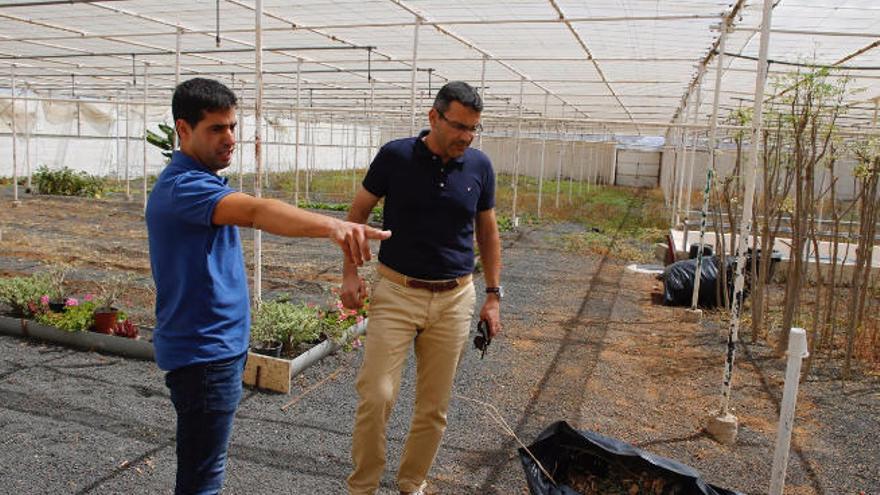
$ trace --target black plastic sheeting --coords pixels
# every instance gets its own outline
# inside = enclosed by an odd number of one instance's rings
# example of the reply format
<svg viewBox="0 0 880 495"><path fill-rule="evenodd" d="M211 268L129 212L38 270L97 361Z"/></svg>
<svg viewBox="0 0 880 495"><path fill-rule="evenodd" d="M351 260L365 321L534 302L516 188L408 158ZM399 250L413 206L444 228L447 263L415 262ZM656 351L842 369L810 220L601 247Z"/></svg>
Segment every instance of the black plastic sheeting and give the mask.
<svg viewBox="0 0 880 495"><path fill-rule="evenodd" d="M667 266L664 272L660 277L664 282L664 305L677 306L690 306L692 298L694 277L697 263L697 259L689 259L673 263ZM716 308L720 300L718 289L721 279L719 273L720 259L717 255L702 258L700 287L697 305L702 308ZM746 254L746 265L744 269L745 280L743 294L743 300L749 296L751 284L751 264L754 259L757 263L756 269L760 269L762 261L761 250L757 250L755 255L750 247ZM735 256L727 256L725 260L728 303L732 302L734 281ZM780 251L773 250L769 257L770 262L768 274L772 279L777 263L782 259Z"/></svg>
<svg viewBox="0 0 880 495"><path fill-rule="evenodd" d="M690 306L692 301L694 278L697 267L697 259L689 259L676 262L667 266L662 275L664 282L664 293L663 304L673 306ZM702 259L700 286L697 306L703 308L714 308L718 306L717 285L721 282L719 272L720 259L716 255ZM727 266L727 274L728 298L732 298L733 286L733 270L735 258L727 257L725 261Z"/></svg>
<svg viewBox="0 0 880 495"><path fill-rule="evenodd" d="M656 456L621 441L588 431L579 432L562 420L546 428L528 448L560 485L555 485L545 476L525 449L520 448L519 453L531 495L578 495L582 493L563 483L571 472L583 473L588 472L600 476L608 473L611 463L631 473L649 472L662 477L665 483L662 491L663 495L742 495L741 493L718 487L704 481L695 469L668 458Z"/></svg>

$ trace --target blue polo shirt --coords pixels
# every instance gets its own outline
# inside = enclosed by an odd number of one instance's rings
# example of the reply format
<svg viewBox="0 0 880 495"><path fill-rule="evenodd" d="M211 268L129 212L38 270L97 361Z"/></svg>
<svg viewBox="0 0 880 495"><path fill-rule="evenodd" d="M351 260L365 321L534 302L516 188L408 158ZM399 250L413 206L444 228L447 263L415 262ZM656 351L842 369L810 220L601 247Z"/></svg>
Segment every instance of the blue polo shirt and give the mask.
<svg viewBox="0 0 880 495"><path fill-rule="evenodd" d="M384 228L393 232L392 237L380 243L379 261L391 268L410 277L432 280L450 279L472 273L474 268L473 234L476 213L494 208L495 177L489 158L479 150L468 147L462 157L444 163L427 148L422 139L429 131L423 131L419 136L392 141L382 146L371 164L363 183L365 189L376 196L384 197Z"/></svg>
<svg viewBox="0 0 880 495"><path fill-rule="evenodd" d="M164 370L172 370L189 365L231 358L248 351L250 318L247 280L238 228L234 226L214 226L211 221L215 207L220 199L235 191L227 185L228 179L218 176L184 153L175 150L171 161L160 175L149 197L146 212L151 268L156 287L156 326L153 339L157 365Z"/></svg>

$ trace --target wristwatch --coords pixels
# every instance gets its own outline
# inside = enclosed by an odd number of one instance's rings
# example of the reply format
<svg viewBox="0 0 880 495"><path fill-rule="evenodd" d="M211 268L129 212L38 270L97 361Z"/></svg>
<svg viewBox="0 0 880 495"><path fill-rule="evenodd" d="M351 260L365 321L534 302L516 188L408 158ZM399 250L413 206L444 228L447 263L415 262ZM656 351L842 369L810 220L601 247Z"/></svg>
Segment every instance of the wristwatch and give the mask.
<svg viewBox="0 0 880 495"><path fill-rule="evenodd" d="M485 292L488 294L493 293L497 295L499 300L503 299L504 295L503 287L502 286L498 286L496 287L486 287Z"/></svg>

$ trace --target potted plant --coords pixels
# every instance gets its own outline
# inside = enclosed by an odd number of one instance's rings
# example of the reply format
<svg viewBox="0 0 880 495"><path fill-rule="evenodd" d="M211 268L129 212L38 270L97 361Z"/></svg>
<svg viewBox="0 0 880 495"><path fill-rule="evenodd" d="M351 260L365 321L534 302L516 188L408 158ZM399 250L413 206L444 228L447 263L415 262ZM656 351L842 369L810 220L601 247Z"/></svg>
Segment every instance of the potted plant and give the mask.
<svg viewBox="0 0 880 495"><path fill-rule="evenodd" d="M49 293L51 289L51 283L48 277L45 273L39 273L31 276L23 277L0 278L0 302L6 303L10 307L12 315L16 317L24 317L33 316L35 308L40 301L41 297Z"/></svg>
<svg viewBox="0 0 880 495"><path fill-rule="evenodd" d="M50 281L51 289L48 295L48 306L51 311L58 313L63 312L65 308L66 299L65 290L65 281L70 269L69 265L62 264L58 264L50 267L46 275Z"/></svg>
<svg viewBox="0 0 880 495"><path fill-rule="evenodd" d="M270 352L290 354L298 350L302 343L317 339L320 333L320 322L314 309L304 304L295 304L283 301L264 302L254 311L251 335L252 350L258 353L265 354Z"/></svg>
<svg viewBox="0 0 880 495"><path fill-rule="evenodd" d="M282 345L281 341L277 338L273 319L270 316L270 311L266 306L273 304L267 302L259 305L252 313L252 322L250 336L250 346L252 351L258 354L276 357L280 356Z"/></svg>
<svg viewBox="0 0 880 495"><path fill-rule="evenodd" d="M99 293L95 299L94 320L95 331L99 333L112 334L119 317L119 310L114 306L124 290L128 277L121 275L112 275L105 283L101 285Z"/></svg>

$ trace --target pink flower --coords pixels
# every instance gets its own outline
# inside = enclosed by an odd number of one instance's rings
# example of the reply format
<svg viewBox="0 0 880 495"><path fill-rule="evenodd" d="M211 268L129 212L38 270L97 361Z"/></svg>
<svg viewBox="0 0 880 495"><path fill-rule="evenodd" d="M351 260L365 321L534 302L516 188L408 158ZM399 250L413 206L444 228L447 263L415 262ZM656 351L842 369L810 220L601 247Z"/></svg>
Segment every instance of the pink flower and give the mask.
<svg viewBox="0 0 880 495"><path fill-rule="evenodd" d="M86 294L84 297L84 301L89 302L93 300L95 296L92 294Z"/></svg>
<svg viewBox="0 0 880 495"><path fill-rule="evenodd" d="M68 298L65 303L66 306L78 306L79 303L77 299L75 298Z"/></svg>
<svg viewBox="0 0 880 495"><path fill-rule="evenodd" d="M358 337L354 339L351 344L352 346L352 348L359 348L363 346L363 344L360 337Z"/></svg>
<svg viewBox="0 0 880 495"><path fill-rule="evenodd" d="M364 321L364 317L362 315L358 315L356 318L356 322L359 324L363 322Z"/></svg>
<svg viewBox="0 0 880 495"><path fill-rule="evenodd" d="M42 305L48 305L49 301L49 297L48 295L44 295L40 297L40 301Z"/></svg>

